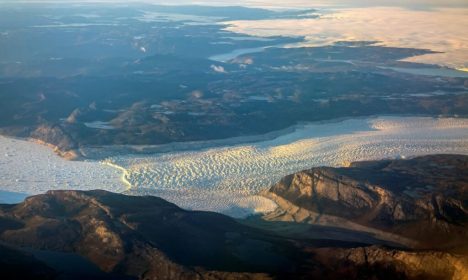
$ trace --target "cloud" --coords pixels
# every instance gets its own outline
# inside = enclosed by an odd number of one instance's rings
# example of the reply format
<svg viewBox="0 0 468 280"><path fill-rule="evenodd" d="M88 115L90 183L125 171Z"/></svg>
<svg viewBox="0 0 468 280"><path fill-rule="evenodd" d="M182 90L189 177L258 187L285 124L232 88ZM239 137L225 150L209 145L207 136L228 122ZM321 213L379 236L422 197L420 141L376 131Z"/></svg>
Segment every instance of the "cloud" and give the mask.
<svg viewBox="0 0 468 280"><path fill-rule="evenodd" d="M227 30L254 36L305 36L306 42L301 46L324 46L333 44L339 41L379 41L381 45L395 47L426 49L441 52L437 54L430 54L408 58L407 61L436 64L458 69L468 69L468 32L466 28L468 24L468 9L461 8L457 9L450 8L429 10L414 10L391 7L378 7L372 8L337 9L326 13L320 18L310 19L267 20L249 21L230 21Z"/></svg>
<svg viewBox="0 0 468 280"><path fill-rule="evenodd" d="M214 71L220 73L227 73L227 72L224 68L223 66L211 65L210 68Z"/></svg>

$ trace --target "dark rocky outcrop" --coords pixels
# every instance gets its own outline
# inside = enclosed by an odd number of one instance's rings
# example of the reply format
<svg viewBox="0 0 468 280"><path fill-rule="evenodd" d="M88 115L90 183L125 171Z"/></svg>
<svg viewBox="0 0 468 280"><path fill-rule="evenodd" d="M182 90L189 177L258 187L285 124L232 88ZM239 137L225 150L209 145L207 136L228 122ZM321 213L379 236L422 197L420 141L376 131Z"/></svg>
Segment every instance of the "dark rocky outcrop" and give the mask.
<svg viewBox="0 0 468 280"><path fill-rule="evenodd" d="M60 156L70 160L78 159L81 155L78 151L78 145L73 139L61 126L57 125L52 125L44 124L39 126L34 130L30 133L29 137L39 143L49 146L55 150L53 151Z"/></svg>
<svg viewBox="0 0 468 280"><path fill-rule="evenodd" d="M317 272L317 277L323 277L325 274L327 279L437 279L446 279L459 280L466 279L468 271L468 258L458 257L447 253L430 251L422 252L412 252L388 249L375 246L370 247L350 248L346 249L340 248L325 248L313 249L315 256L315 260L320 263L320 268ZM314 275L312 271L310 275Z"/></svg>
<svg viewBox="0 0 468 280"><path fill-rule="evenodd" d="M100 191L51 191L45 194L28 198L22 203L13 206L5 205L0 208L0 239L4 242L17 246L52 251L77 253L89 260L105 272L133 276L143 279L241 279L259 279L267 277L263 272L273 273L278 272L286 273L294 268L296 253L288 242L242 225L230 218L216 213L186 211L157 197L135 197Z"/></svg>
<svg viewBox="0 0 468 280"><path fill-rule="evenodd" d="M468 252L468 177L468 156L456 155L433 155L404 160L390 160L352 163L348 168L337 168L321 167L303 171L283 178L278 184L274 185L266 195L276 200L282 209L269 216L273 219L287 219L288 216L302 222L340 225L358 230L362 227L379 232L383 238L405 238L407 242L401 242L412 247L451 250L459 252Z"/></svg>

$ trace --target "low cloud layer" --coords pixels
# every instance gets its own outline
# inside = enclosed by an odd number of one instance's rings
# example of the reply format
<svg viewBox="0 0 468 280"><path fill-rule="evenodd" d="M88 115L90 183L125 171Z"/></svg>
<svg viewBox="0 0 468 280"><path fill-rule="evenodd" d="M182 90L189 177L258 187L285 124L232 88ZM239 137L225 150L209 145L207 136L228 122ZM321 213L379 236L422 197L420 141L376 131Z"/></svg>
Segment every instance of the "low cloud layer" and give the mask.
<svg viewBox="0 0 468 280"><path fill-rule="evenodd" d="M306 40L305 46L321 46L330 45L338 41L379 41L381 45L395 47L426 49L437 51L442 53L419 56L406 59L408 61L441 65L462 70L468 70L468 13L468 9L449 9L415 10L386 7L372 8L339 9L315 19L262 20L258 21L237 21L229 22L229 31L257 36L304 36Z"/></svg>

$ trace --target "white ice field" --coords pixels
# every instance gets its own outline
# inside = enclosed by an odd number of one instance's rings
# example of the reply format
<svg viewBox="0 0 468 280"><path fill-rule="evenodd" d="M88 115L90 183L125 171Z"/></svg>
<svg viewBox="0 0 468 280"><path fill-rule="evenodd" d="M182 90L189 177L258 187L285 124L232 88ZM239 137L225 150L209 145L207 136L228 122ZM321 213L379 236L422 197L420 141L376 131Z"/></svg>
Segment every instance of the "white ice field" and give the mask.
<svg viewBox="0 0 468 280"><path fill-rule="evenodd" d="M121 192L125 191L128 187L121 180L122 172L115 168L91 161L68 161L56 155L49 147L32 142L0 136L0 191L33 194L43 193L48 190L61 189L68 189L85 190L101 188ZM0 192L0 201L3 194Z"/></svg>
<svg viewBox="0 0 468 280"><path fill-rule="evenodd" d="M342 121L301 125L291 132L271 140L198 150L147 155L137 155L133 154L111 157L102 162L90 161L73 162L64 160L54 155L49 148L30 142L0 137L0 190L32 194L41 193L51 189L103 189L140 195L147 194L160 196L184 208L191 209L216 211L236 217L240 217L253 213L272 211L276 206L272 201L257 195L259 191L266 189L285 175L316 166L342 166L352 161L413 156L418 155L441 153L468 154L468 119L404 117L377 117L373 118L350 119Z"/></svg>

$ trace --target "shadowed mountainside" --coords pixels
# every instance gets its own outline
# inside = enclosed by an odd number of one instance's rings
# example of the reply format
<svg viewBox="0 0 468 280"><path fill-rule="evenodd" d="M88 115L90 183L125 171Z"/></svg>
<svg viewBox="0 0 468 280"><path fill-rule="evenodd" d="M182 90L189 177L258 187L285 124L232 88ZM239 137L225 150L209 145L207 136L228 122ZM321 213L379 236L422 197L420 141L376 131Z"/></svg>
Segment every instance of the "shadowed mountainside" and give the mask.
<svg viewBox="0 0 468 280"><path fill-rule="evenodd" d="M381 238L390 240L415 248L434 248L465 253L468 252L467 238L468 212L468 157L460 155L433 155L404 160L387 160L352 163L348 168L337 168L321 167L303 171L285 177L265 194L272 198L281 206L276 212L268 215L265 219L280 221L294 221L304 223L330 225L374 233Z"/></svg>
<svg viewBox="0 0 468 280"><path fill-rule="evenodd" d="M254 274L261 271L273 272L278 271L287 272L294 268L296 259L300 256L293 246L287 242L239 224L231 218L215 213L186 211L157 197L133 197L101 191L80 192L76 191L51 191L46 194L30 197L20 204L14 205L2 205L0 212L0 229L2 241L20 246L50 251L73 252L85 257L97 265L103 271L135 276L145 279L212 279L216 279L217 270L224 271L226 277L242 277L234 271L244 271L251 272L251 278L264 276Z"/></svg>
<svg viewBox="0 0 468 280"><path fill-rule="evenodd" d="M0 268L2 272L2 278L4 277L7 279L39 279L37 280L55 279L56 275L53 269L38 260L33 256L29 254L16 250L8 246L0 245Z"/></svg>

